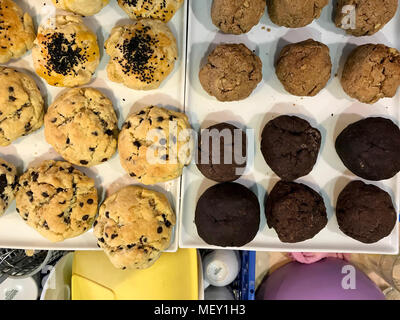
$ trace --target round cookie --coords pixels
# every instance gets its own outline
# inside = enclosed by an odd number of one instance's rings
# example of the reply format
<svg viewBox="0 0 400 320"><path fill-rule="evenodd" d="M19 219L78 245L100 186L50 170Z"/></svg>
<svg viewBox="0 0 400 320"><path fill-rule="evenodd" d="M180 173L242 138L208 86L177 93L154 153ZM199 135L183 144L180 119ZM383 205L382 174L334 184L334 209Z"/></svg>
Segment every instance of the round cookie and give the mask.
<svg viewBox="0 0 400 320"><path fill-rule="evenodd" d="M368 185L360 181L353 181L346 186L339 195L337 202L336 211L337 220L340 228L345 234L354 239L367 244L374 243L390 235L396 224L397 219L397 215L393 205L392 200L389 194L381 189L373 185Z"/></svg>
<svg viewBox="0 0 400 320"><path fill-rule="evenodd" d="M123 84L131 89L142 90L150 90L158 88L171 72L174 68L178 55L176 40L174 36L167 25L157 20L144 19L142 20L133 22L133 24L114 27L109 38L105 43L105 49L110 58L107 68L108 78L112 81Z"/></svg>
<svg viewBox="0 0 400 320"><path fill-rule="evenodd" d="M56 8L62 9L68 11L84 16L91 16L101 11L109 2L109 0L52 0L52 1Z"/></svg>
<svg viewBox="0 0 400 320"><path fill-rule="evenodd" d="M198 140L198 152L197 167L203 175L209 179L219 182L228 182L236 180L241 176L241 172L245 170L247 159L247 140L246 133L232 124L226 123L219 123L201 131Z"/></svg>
<svg viewBox="0 0 400 320"><path fill-rule="evenodd" d="M317 129L312 127L307 121L295 116L288 116L284 115L276 118L267 123L263 130L261 138L261 151L267 163L276 174L282 179L286 181L290 181L295 180L310 173L312 170L317 160L319 151L321 144L321 133Z"/></svg>
<svg viewBox="0 0 400 320"><path fill-rule="evenodd" d="M98 90L91 88L75 88L68 91L55 100L49 108L45 117L45 138L64 159L76 165L90 167L106 161L110 159L116 151L118 134L118 121L111 101Z"/></svg>
<svg viewBox="0 0 400 320"><path fill-rule="evenodd" d="M272 22L277 25L282 26L289 28L298 28L303 27L313 22L313 20L319 18L324 7L328 4L329 0L267 0L267 6L269 15Z"/></svg>
<svg viewBox="0 0 400 320"><path fill-rule="evenodd" d="M211 12L212 21L215 26L219 28L222 32L230 34L235 34L237 35L249 32L254 26L258 24L265 11L266 4L265 0L213 0Z"/></svg>
<svg viewBox="0 0 400 320"><path fill-rule="evenodd" d="M373 35L384 27L395 15L398 5L398 0L338 0L336 5L335 22L336 26L345 30L349 34L356 36L364 36ZM347 9L351 7L355 8L354 12ZM355 18L355 21L350 20Z"/></svg>
<svg viewBox="0 0 400 320"><path fill-rule="evenodd" d="M365 179L375 181L390 179L400 171L400 128L388 119L377 117L370 117L351 124L340 133L336 140L335 147L338 154L345 166L356 175Z"/></svg>
<svg viewBox="0 0 400 320"><path fill-rule="evenodd" d="M34 43L34 47L32 52L34 65L37 74L41 77L50 85L58 87L74 87L86 84L90 81L100 61L100 53L96 35L85 26L81 17L73 15L57 15L47 21L39 27L38 34Z"/></svg>
<svg viewBox="0 0 400 320"><path fill-rule="evenodd" d="M14 200L15 194L15 190L17 186L18 182L17 171L14 165L8 162L1 158L0 159L0 218L7 209L10 203Z"/></svg>
<svg viewBox="0 0 400 320"><path fill-rule="evenodd" d="M78 236L90 229L95 219L98 201L97 192L94 181L75 168L68 162L48 160L41 163L39 166L28 169L20 178L16 198L16 203L17 211L26 223L50 241L57 242Z"/></svg>
<svg viewBox="0 0 400 320"><path fill-rule="evenodd" d="M44 110L44 101L38 88L34 80L26 74L13 69L0 66L0 104L1 108L0 113L0 146L7 146L20 137L25 136L41 128L43 124Z"/></svg>
<svg viewBox="0 0 400 320"><path fill-rule="evenodd" d="M122 167L133 177L138 181L146 185L169 181L177 178L182 175L183 167L189 164L191 159L191 154L193 146L191 134L191 128L186 115L182 113L168 110L160 107L151 106L143 109L135 114L133 114L126 119L119 136L118 143L119 154Z"/></svg>
<svg viewBox="0 0 400 320"><path fill-rule="evenodd" d="M223 44L217 46L213 52L209 55L207 64L201 68L199 75L200 82L204 90L210 95L215 97L220 101L235 101L242 100L248 97L262 80L262 63L259 57L252 52L243 44Z"/></svg>
<svg viewBox="0 0 400 320"><path fill-rule="evenodd" d="M130 18L134 20L138 20L147 18L160 20L164 22L168 22L175 14L183 4L184 0L118 0L118 3L123 10L127 13Z"/></svg>
<svg viewBox="0 0 400 320"><path fill-rule="evenodd" d="M345 64L341 79L341 83L344 90L349 96L358 100L364 103L373 104L382 98L394 96L400 84L400 55L399 51L381 44L368 44L356 47L349 56Z"/></svg>
<svg viewBox="0 0 400 320"><path fill-rule="evenodd" d="M10 0L0 0L0 7L0 63L6 63L12 59L15 59L20 57L33 47L33 43L35 39L35 32L33 22L31 17L28 13L24 13L22 9L17 4Z"/></svg>
<svg viewBox="0 0 400 320"><path fill-rule="evenodd" d="M144 269L149 267L160 257L161 253L169 247L176 218L174 213L166 197L161 193L143 188L139 186L129 186L121 189L106 199L100 207L99 214L94 224L94 233L98 242L98 246L102 248L108 256L110 260L116 268L125 269Z"/></svg>
<svg viewBox="0 0 400 320"><path fill-rule="evenodd" d="M255 194L247 188L240 184L228 182L224 183L218 184L211 187L204 192L199 199L196 207L195 216L195 222L199 236L208 244L223 247L240 247L245 245L253 240L258 232L260 221L260 207L259 202Z"/></svg>
<svg viewBox="0 0 400 320"><path fill-rule="evenodd" d="M332 65L328 47L326 45L311 39L293 44L289 44L282 49L276 64L276 73L278 78L287 92L297 96L314 96L320 92L325 87L331 76Z"/></svg>
<svg viewBox="0 0 400 320"><path fill-rule="evenodd" d="M312 238L320 232L326 225L328 221L326 210L323 199L318 193L306 185L298 183L279 181L274 187L266 199L265 208L266 217L269 228L274 228L277 233L280 240L286 243L295 243L304 241Z"/></svg>

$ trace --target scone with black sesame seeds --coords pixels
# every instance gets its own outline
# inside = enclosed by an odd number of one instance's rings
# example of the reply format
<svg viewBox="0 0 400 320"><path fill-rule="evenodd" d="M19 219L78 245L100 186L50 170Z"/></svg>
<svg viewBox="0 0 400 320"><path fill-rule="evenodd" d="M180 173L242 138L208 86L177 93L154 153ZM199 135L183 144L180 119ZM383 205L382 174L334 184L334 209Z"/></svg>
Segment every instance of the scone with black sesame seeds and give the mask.
<svg viewBox="0 0 400 320"><path fill-rule="evenodd" d="M110 58L107 70L109 80L119 83L121 83L130 88L140 90L150 90L158 88L164 79L170 74L173 69L178 56L178 51L175 37L174 36L167 25L162 22L157 20L143 19L128 25L114 27L109 38L105 43L105 49Z"/></svg>
<svg viewBox="0 0 400 320"><path fill-rule="evenodd" d="M35 31L32 19L28 13L24 13L22 9L17 4L10 0L0 0L0 63L7 63L9 60L18 58L25 54L29 50L33 47L33 43L35 39Z"/></svg>
<svg viewBox="0 0 400 320"><path fill-rule="evenodd" d="M121 189L112 195L106 198L99 210L99 214L94 223L94 234L97 239L99 247L103 249L114 266L121 269L144 269L149 267L160 257L161 253L169 247L174 226L176 222L175 214L164 194L138 186L128 186Z"/></svg>
<svg viewBox="0 0 400 320"><path fill-rule="evenodd" d="M1 158L0 159L0 218L7 209L10 203L14 200L16 186L17 188L18 180L17 171L15 166Z"/></svg>
<svg viewBox="0 0 400 320"><path fill-rule="evenodd" d="M0 66L0 146L7 146L20 137L25 136L41 128L43 124L44 112L44 100L34 80L28 75L14 69Z"/></svg>
<svg viewBox="0 0 400 320"><path fill-rule="evenodd" d="M52 0L52 1L56 8L62 9L68 11L84 16L91 16L101 11L109 2L109 0Z"/></svg>
<svg viewBox="0 0 400 320"><path fill-rule="evenodd" d="M126 12L131 19L136 20L145 18L156 19L160 20L164 22L168 22L175 14L183 4L184 0L118 0L118 3L122 9Z"/></svg>
<svg viewBox="0 0 400 320"><path fill-rule="evenodd" d="M86 84L90 81L99 63L100 57L100 53L96 35L87 27L85 26L81 17L74 15L58 15L49 19L39 27L37 36L34 43L34 47L32 53L33 57L34 67L38 75L44 79L50 85L58 87L74 87Z"/></svg>
<svg viewBox="0 0 400 320"><path fill-rule="evenodd" d="M121 165L128 173L138 181L146 185L164 182L175 179L182 175L183 168L190 163L193 147L193 139L190 125L187 116L183 113L171 111L167 109L155 106L151 106L143 109L127 118L121 130L118 141L118 147Z"/></svg>
<svg viewBox="0 0 400 320"><path fill-rule="evenodd" d="M97 213L98 201L97 191L95 187L94 181L75 168L68 162L48 160L41 163L39 166L28 169L19 179L18 190L16 194L16 203L17 211L26 223L50 241L57 242L70 238L76 237L80 235L91 228Z"/></svg>
<svg viewBox="0 0 400 320"><path fill-rule="evenodd" d="M75 88L69 90L56 99L49 108L45 117L45 138L64 159L76 165L89 167L99 164L108 160L113 156L116 151L118 134L118 121L112 103L104 94L97 90L92 88Z"/></svg>

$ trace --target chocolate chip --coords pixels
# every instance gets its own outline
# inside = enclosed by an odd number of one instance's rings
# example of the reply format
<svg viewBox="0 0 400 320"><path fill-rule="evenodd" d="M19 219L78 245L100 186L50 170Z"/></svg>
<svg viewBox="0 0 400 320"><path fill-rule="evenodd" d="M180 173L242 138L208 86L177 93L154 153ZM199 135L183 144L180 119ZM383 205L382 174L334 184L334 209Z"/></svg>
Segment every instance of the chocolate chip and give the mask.
<svg viewBox="0 0 400 320"><path fill-rule="evenodd" d="M168 229L171 225L171 222L167 220L165 223L165 224Z"/></svg>
<svg viewBox="0 0 400 320"><path fill-rule="evenodd" d="M136 175L137 174L133 173L128 174L132 177L136 177Z"/></svg>
<svg viewBox="0 0 400 320"><path fill-rule="evenodd" d="M107 239L108 237L108 233L105 232L105 235Z"/></svg>
<svg viewBox="0 0 400 320"><path fill-rule="evenodd" d="M105 158L101 160L103 161L101 162L104 162L109 161L107 160L109 159Z"/></svg>
<svg viewBox="0 0 400 320"><path fill-rule="evenodd" d="M143 110L139 112L138 115L144 115L145 113Z"/></svg>
<svg viewBox="0 0 400 320"><path fill-rule="evenodd" d="M39 174L38 173L34 171L34 172L31 173L32 181L35 182L37 181Z"/></svg>
<svg viewBox="0 0 400 320"><path fill-rule="evenodd" d="M169 120L172 121L176 118L175 116L171 115L170 117L169 115Z"/></svg>
<svg viewBox="0 0 400 320"><path fill-rule="evenodd" d="M42 192L42 196L46 198L49 197L48 193L46 192Z"/></svg>
<svg viewBox="0 0 400 320"><path fill-rule="evenodd" d="M113 131L109 129L108 128L105 132L106 135L111 136L113 135Z"/></svg>
<svg viewBox="0 0 400 320"><path fill-rule="evenodd" d="M70 144L70 139L69 136L66 140L66 144Z"/></svg>
<svg viewBox="0 0 400 320"><path fill-rule="evenodd" d="M54 118L50 121L53 123L55 123L57 120L57 118Z"/></svg>
<svg viewBox="0 0 400 320"><path fill-rule="evenodd" d="M13 92L14 92L14 88L13 87L9 87L8 90L10 93Z"/></svg>
<svg viewBox="0 0 400 320"><path fill-rule="evenodd" d="M111 237L111 239L113 239L119 236L117 235L119 234L112 234Z"/></svg>
<svg viewBox="0 0 400 320"><path fill-rule="evenodd" d="M66 200L63 201L58 203L61 204L65 204L66 202Z"/></svg>
<svg viewBox="0 0 400 320"><path fill-rule="evenodd" d="M128 244L127 247L128 249L132 249L131 248L135 247L136 244Z"/></svg>
<svg viewBox="0 0 400 320"><path fill-rule="evenodd" d="M96 131L95 131L91 133L93 134L91 135L98 136L98 132Z"/></svg>
<svg viewBox="0 0 400 320"><path fill-rule="evenodd" d="M157 119L158 122L161 122L165 119L163 117L159 116Z"/></svg>
<svg viewBox="0 0 400 320"><path fill-rule="evenodd" d="M64 219L64 223L69 224L70 222L70 217L65 217Z"/></svg>
<svg viewBox="0 0 400 320"><path fill-rule="evenodd" d="M80 202L79 205L81 208L85 205L84 204L83 202Z"/></svg>
<svg viewBox="0 0 400 320"><path fill-rule="evenodd" d="M163 232L163 228L162 227L158 227L157 230L158 235L159 234Z"/></svg>
<svg viewBox="0 0 400 320"><path fill-rule="evenodd" d="M92 147L91 148L90 146L89 151L94 152L96 149Z"/></svg>
<svg viewBox="0 0 400 320"><path fill-rule="evenodd" d="M105 211L105 215L108 219L109 217L109 212L107 211L106 213Z"/></svg>
<svg viewBox="0 0 400 320"><path fill-rule="evenodd" d="M94 200L93 202L93 199L88 199L87 202L89 204L93 204Z"/></svg>
<svg viewBox="0 0 400 320"><path fill-rule="evenodd" d="M126 130L127 129L131 128L131 122L127 121L129 122L126 122L124 126L125 126Z"/></svg>
<svg viewBox="0 0 400 320"><path fill-rule="evenodd" d="M87 165L88 163L88 161L84 160L80 160L80 163L83 165Z"/></svg>
<svg viewBox="0 0 400 320"><path fill-rule="evenodd" d="M94 220L93 226L95 227L98 223L97 219L95 222Z"/></svg>
<svg viewBox="0 0 400 320"><path fill-rule="evenodd" d="M142 147L141 146L141 143L138 141L134 141L133 144L138 148Z"/></svg>
<svg viewBox="0 0 400 320"><path fill-rule="evenodd" d="M28 185L28 181L24 181L23 184L23 186L27 186Z"/></svg>
<svg viewBox="0 0 400 320"><path fill-rule="evenodd" d="M90 215L84 215L82 218L83 222L84 221L88 220L89 216Z"/></svg>
<svg viewBox="0 0 400 320"><path fill-rule="evenodd" d="M27 194L30 198L31 197L33 196L33 192L29 190L29 191L26 192L26 196Z"/></svg>
<svg viewBox="0 0 400 320"><path fill-rule="evenodd" d="M68 168L68 172L71 173L74 171L74 166L73 168L72 166Z"/></svg>
<svg viewBox="0 0 400 320"><path fill-rule="evenodd" d="M12 96L9 96L9 100L13 102L16 101L16 98Z"/></svg>
<svg viewBox="0 0 400 320"><path fill-rule="evenodd" d="M103 237L101 238L100 238L97 240L103 243L105 242L105 241Z"/></svg>
<svg viewBox="0 0 400 320"><path fill-rule="evenodd" d="M64 189L59 187L59 188L56 189L57 193L63 192L64 190Z"/></svg>
<svg viewBox="0 0 400 320"><path fill-rule="evenodd" d="M49 227L46 221L44 221L43 225L44 229L45 227L48 231Z"/></svg>
<svg viewBox="0 0 400 320"><path fill-rule="evenodd" d="M60 218L64 216L64 213L63 212L59 214L58 217L60 217Z"/></svg>

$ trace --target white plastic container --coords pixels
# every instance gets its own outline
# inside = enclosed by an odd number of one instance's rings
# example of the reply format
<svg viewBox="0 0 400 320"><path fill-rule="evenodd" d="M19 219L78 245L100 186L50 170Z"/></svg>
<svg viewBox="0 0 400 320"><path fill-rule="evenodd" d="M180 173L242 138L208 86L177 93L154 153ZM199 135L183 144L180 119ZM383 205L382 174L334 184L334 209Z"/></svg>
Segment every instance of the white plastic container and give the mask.
<svg viewBox="0 0 400 320"><path fill-rule="evenodd" d="M220 287L226 286L230 284L235 280L239 273L241 267L241 263L239 255L237 252L229 250L215 250L204 257L203 262L203 271L204 275L205 283L209 285Z"/></svg>

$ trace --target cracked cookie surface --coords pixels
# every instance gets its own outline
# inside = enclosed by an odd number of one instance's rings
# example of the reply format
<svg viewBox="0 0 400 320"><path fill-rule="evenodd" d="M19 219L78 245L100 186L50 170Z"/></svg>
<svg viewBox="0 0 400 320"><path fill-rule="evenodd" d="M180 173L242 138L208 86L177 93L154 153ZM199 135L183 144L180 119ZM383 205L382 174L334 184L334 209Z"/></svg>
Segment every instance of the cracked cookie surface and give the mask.
<svg viewBox="0 0 400 320"><path fill-rule="evenodd" d="M26 136L42 127L44 114L44 102L40 92L34 80L28 75L11 68L0 67L0 103L1 107L0 116L0 146L5 146L9 145L15 140L22 136Z"/></svg>
<svg viewBox="0 0 400 320"><path fill-rule="evenodd" d="M156 19L160 20L164 22L168 22L175 14L183 4L184 0L118 0L119 5L128 15L131 19L136 20L148 18L152 19Z"/></svg>
<svg viewBox="0 0 400 320"><path fill-rule="evenodd" d="M270 193L266 198L265 207L265 211L267 222L269 228L274 228L277 233L280 240L287 243L295 243L304 241L312 238L320 232L326 225L328 221L325 204L321 195L306 185L298 183L279 181L274 187Z"/></svg>
<svg viewBox="0 0 400 320"><path fill-rule="evenodd" d="M227 182L226 183L218 184L207 189L200 197L197 203L195 214L195 222L199 236L208 244L224 247L240 247L252 241L256 235L258 231L260 223L260 205L258 199L254 193L243 185L237 183Z"/></svg>
<svg viewBox="0 0 400 320"><path fill-rule="evenodd" d="M190 163L193 146L193 142L191 138L190 131L191 127L185 114L154 106L150 106L143 109L127 118L123 126L119 136L118 143L119 154L122 167L133 177L140 182L147 185L172 180L181 176L183 168Z"/></svg>
<svg viewBox="0 0 400 320"><path fill-rule="evenodd" d="M228 123L220 123L209 127L206 130L202 130L198 140L198 157L196 165L202 174L209 179L219 182L227 182L236 180L241 176L240 169L245 170L247 158L247 138L245 132L233 125ZM227 159L225 159L225 155L227 155ZM214 144L215 142L219 144Z"/></svg>
<svg viewBox="0 0 400 320"><path fill-rule="evenodd" d="M336 208L336 214L338 223L340 228L344 233L352 238L364 243L374 243L382 239L390 234L395 226L397 215L391 198L389 194L376 186L372 185L368 185L361 181L352 181L343 189L338 198Z"/></svg>
<svg viewBox="0 0 400 320"><path fill-rule="evenodd" d="M397 10L398 4L398 0L338 0L336 5L335 22L337 27L345 29L347 33L356 36L364 36L373 35L384 27L394 16ZM355 9L354 15L355 19L355 25L350 25L348 18L353 18L353 13L345 9L352 5Z"/></svg>
<svg viewBox="0 0 400 320"><path fill-rule="evenodd" d="M267 6L269 15L272 22L277 25L282 26L289 28L298 28L303 27L313 22L313 20L319 18L323 9L329 2L329 0L267 0Z"/></svg>
<svg viewBox="0 0 400 320"><path fill-rule="evenodd" d="M7 209L10 203L14 200L16 188L18 183L17 171L14 165L0 158L0 218Z"/></svg>
<svg viewBox="0 0 400 320"><path fill-rule="evenodd" d="M68 162L48 160L43 162L38 166L29 169L20 177L16 199L17 212L28 225L33 228L50 241L57 242L78 236L90 229L94 221L97 211L98 200L97 191L94 184L94 181L75 168Z"/></svg>
<svg viewBox="0 0 400 320"><path fill-rule="evenodd" d="M266 0L213 0L211 15L213 23L216 26L225 33L232 34L240 34L249 32L254 26L258 24L265 11L266 5Z"/></svg>
<svg viewBox="0 0 400 320"><path fill-rule="evenodd" d="M220 101L235 101L242 100L248 97L262 80L262 63L259 57L252 52L243 44L223 44L217 46L214 50L208 57L206 65L201 68L199 75L200 82L205 91L210 95L215 97Z"/></svg>
<svg viewBox="0 0 400 320"><path fill-rule="evenodd" d="M377 117L370 117L351 124L342 131L336 140L335 146L338 154L345 166L356 175L365 179L375 181L384 180L394 177L400 170L400 130L398 126L388 119Z"/></svg>
<svg viewBox="0 0 400 320"><path fill-rule="evenodd" d="M10 60L20 57L33 47L33 43L35 39L35 31L32 18L28 13L24 13L22 9L14 2L10 0L2 0L0 3L0 63L6 63Z"/></svg>
<svg viewBox="0 0 400 320"><path fill-rule="evenodd" d="M165 195L161 193L138 186L126 186L107 198L100 207L99 214L94 224L94 234L98 241L98 246L102 248L108 256L110 260L116 268L125 269L144 269L149 267L160 257L161 253L169 247L174 226L176 222L176 217Z"/></svg>
<svg viewBox="0 0 400 320"><path fill-rule="evenodd" d="M113 156L116 151L118 134L118 121L112 103L106 96L96 89L90 88L76 88L68 91L59 97L49 108L45 118L45 138L64 159L76 165L90 167L109 160Z"/></svg>
<svg viewBox="0 0 400 320"><path fill-rule="evenodd" d="M331 75L332 65L328 47L326 45L308 38L308 40L288 45L283 48L276 64L276 73L278 78L287 92L297 96L314 96L320 92L325 87L329 80Z"/></svg>
<svg viewBox="0 0 400 320"><path fill-rule="evenodd" d="M261 138L261 151L267 163L276 174L282 179L288 181L295 180L310 173L312 170L317 160L319 151L321 144L321 133L310 125L307 121L297 117L284 115L276 118L267 123L263 130Z"/></svg>
<svg viewBox="0 0 400 320"><path fill-rule="evenodd" d="M95 14L101 11L109 2L109 0L52 0L52 1L56 8L65 10L79 14L83 16L90 16Z"/></svg>
<svg viewBox="0 0 400 320"><path fill-rule="evenodd" d="M343 89L349 96L358 100L364 103L372 104L385 97L392 97L396 94L397 90L400 85L400 55L399 51L381 44L367 44L355 48L349 56L344 67L341 82Z"/></svg>

